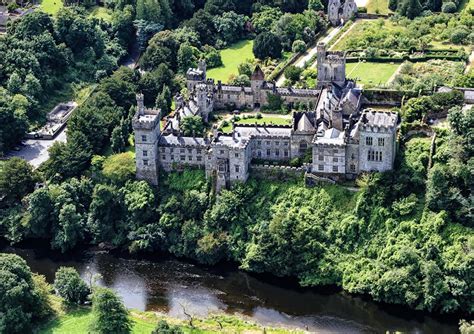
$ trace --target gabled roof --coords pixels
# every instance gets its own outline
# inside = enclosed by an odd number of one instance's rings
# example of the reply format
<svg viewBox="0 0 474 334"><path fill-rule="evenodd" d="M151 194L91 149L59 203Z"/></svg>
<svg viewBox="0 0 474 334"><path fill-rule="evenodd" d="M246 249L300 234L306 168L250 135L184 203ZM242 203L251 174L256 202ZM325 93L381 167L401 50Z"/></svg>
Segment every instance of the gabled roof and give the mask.
<svg viewBox="0 0 474 334"><path fill-rule="evenodd" d="M297 126L297 130L300 131L315 131L315 129L311 122L305 113L300 119Z"/></svg>
<svg viewBox="0 0 474 334"><path fill-rule="evenodd" d="M254 71L251 76L251 80L265 80L265 75L260 66L260 65L257 64Z"/></svg>

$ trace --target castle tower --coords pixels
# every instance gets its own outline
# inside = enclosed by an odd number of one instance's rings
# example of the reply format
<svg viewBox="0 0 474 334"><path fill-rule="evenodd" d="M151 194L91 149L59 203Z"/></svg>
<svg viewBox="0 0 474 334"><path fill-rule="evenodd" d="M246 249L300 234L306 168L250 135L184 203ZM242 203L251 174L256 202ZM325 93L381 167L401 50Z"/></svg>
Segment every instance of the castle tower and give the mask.
<svg viewBox="0 0 474 334"><path fill-rule="evenodd" d="M340 11L341 9L341 1L339 0L329 0L328 5L328 18L332 25L335 26L339 26L341 23Z"/></svg>
<svg viewBox="0 0 474 334"><path fill-rule="evenodd" d="M317 47L317 84L318 89L329 86L333 83L343 86L346 81L346 75L345 68L346 62L345 53L340 51L327 51L326 47L323 43L319 43Z"/></svg>
<svg viewBox="0 0 474 334"><path fill-rule="evenodd" d="M200 60L198 64L198 68L189 68L186 74L186 78L187 88L190 93L192 92L197 84L206 80L207 72L206 74L207 68L207 66L205 60Z"/></svg>
<svg viewBox="0 0 474 334"><path fill-rule="evenodd" d="M262 101L262 88L265 80L265 76L264 73L259 65L257 65L254 71L251 76L251 90L252 88L254 107L258 109L261 105Z"/></svg>
<svg viewBox="0 0 474 334"><path fill-rule="evenodd" d="M196 97L196 102L201 114L202 119L203 118L204 122L208 122L208 117L211 112L212 112L213 108L213 96L212 91L209 91L207 84L203 83L198 83L200 84L197 84L195 89Z"/></svg>
<svg viewBox="0 0 474 334"><path fill-rule="evenodd" d="M132 121L133 130L134 130L136 154L136 175L137 179L146 181L153 185L158 185L158 173L159 169L158 156L158 145L160 134L160 110L149 109L145 109L143 101L143 94L137 94L137 111Z"/></svg>
<svg viewBox="0 0 474 334"><path fill-rule="evenodd" d="M202 60L199 60L198 64L198 68L202 73L203 71L204 76L203 76L205 81L206 77L206 75L207 67L205 59L200 59Z"/></svg>

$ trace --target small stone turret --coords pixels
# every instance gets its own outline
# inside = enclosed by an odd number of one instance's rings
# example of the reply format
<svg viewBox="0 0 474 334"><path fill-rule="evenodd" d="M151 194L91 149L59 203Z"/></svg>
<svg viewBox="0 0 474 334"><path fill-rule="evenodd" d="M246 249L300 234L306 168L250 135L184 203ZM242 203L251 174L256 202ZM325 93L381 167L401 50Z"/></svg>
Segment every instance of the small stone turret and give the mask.
<svg viewBox="0 0 474 334"><path fill-rule="evenodd" d="M137 107L137 111L139 115L144 115L145 108L144 105L144 95L141 93L137 94L136 93Z"/></svg>

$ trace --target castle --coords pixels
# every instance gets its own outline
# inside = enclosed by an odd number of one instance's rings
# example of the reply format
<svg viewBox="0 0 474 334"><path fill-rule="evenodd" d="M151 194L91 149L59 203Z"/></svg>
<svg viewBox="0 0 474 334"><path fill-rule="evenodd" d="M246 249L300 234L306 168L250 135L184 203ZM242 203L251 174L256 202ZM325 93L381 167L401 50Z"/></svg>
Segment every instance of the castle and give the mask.
<svg viewBox="0 0 474 334"><path fill-rule="evenodd" d="M207 78L205 63L201 61L197 69L190 69L187 73L187 86L190 92L189 100L177 95L175 112L164 120L160 130L161 117L159 110L144 108L142 94L137 95L138 109L133 121L136 150L137 178L146 180L153 184L158 185L158 174L160 167L166 171L179 170L188 166L205 169L207 177L215 177L217 190L237 182L245 182L248 178L252 160L257 159L282 163L309 153L313 157L307 172L334 179L352 179L363 172L392 170L396 152L396 136L399 118L396 113L367 110L361 111L361 91L352 80L345 79L345 55L341 52L327 51L323 43L318 48L318 89L281 88L265 80L263 71L257 66L251 78L251 85L247 87L224 85ZM257 108L266 104L271 95L278 95L290 107L296 103L304 104L310 112L292 112L292 124L288 126L263 124L232 124L232 132L228 134L219 133L215 128L212 135L201 137L184 137L179 127L183 117L198 116L207 122L210 113L218 109Z"/></svg>
<svg viewBox="0 0 474 334"><path fill-rule="evenodd" d="M342 25L350 19L357 14L358 9L356 4L354 0L329 0L328 7L328 18L333 26L337 26Z"/></svg>

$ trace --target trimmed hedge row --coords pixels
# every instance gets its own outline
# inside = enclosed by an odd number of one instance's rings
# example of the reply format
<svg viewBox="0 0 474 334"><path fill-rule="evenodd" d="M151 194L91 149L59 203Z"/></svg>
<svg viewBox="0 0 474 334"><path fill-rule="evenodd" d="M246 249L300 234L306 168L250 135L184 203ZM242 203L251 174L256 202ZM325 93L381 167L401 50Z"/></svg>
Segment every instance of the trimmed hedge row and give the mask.
<svg viewBox="0 0 474 334"><path fill-rule="evenodd" d="M440 60L459 61L466 61L466 58L462 56L449 56L443 55L445 56L431 55L425 55L421 57L411 57L407 56L401 57L375 57L371 58L363 57L347 57L346 60L347 63L352 63L362 61L381 63L389 63L393 62L397 63L397 62L401 63L405 61L416 62L421 62L438 59Z"/></svg>

